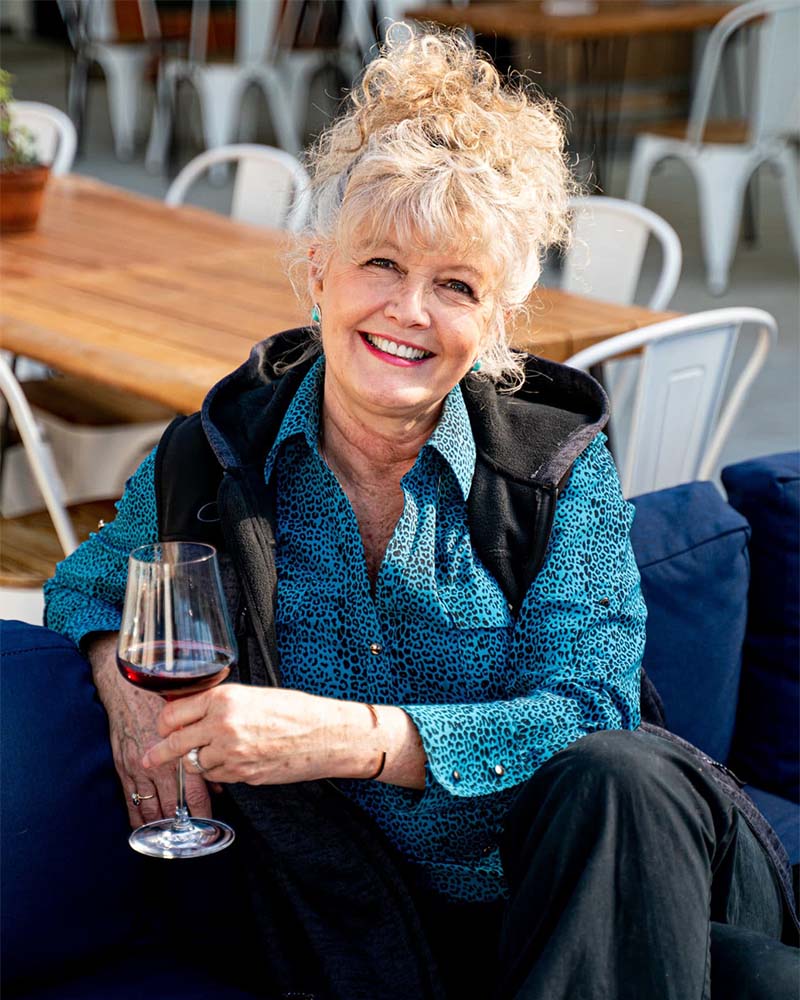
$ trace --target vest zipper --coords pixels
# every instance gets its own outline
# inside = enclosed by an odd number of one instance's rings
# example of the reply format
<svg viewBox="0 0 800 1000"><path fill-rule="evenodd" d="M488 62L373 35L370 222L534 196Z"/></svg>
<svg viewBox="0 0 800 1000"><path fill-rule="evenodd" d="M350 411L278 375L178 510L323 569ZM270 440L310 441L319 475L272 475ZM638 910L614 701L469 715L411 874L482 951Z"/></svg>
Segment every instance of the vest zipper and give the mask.
<svg viewBox="0 0 800 1000"><path fill-rule="evenodd" d="M237 641L238 651L238 674L240 682L247 685L251 685L251 674L249 658L249 638L252 633L249 627L249 618L248 609L245 602L241 599L234 630Z"/></svg>

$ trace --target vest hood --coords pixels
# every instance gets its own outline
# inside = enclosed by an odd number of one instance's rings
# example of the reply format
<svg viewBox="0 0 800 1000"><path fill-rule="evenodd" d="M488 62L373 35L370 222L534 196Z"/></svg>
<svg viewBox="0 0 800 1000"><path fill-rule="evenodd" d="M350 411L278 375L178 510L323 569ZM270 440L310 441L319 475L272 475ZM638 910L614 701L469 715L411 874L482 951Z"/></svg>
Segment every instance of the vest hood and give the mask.
<svg viewBox="0 0 800 1000"><path fill-rule="evenodd" d="M497 392L492 384L469 375L461 383L475 439L478 461L494 474L511 481L557 488L573 463L608 420L608 399L598 383L583 372L530 355L525 363L526 375L524 385L513 394ZM299 327L255 344L247 361L210 390L201 409L203 429L222 467L229 470L265 460L291 399L315 358L309 357L287 371L286 366L302 357L309 344L310 329Z"/></svg>

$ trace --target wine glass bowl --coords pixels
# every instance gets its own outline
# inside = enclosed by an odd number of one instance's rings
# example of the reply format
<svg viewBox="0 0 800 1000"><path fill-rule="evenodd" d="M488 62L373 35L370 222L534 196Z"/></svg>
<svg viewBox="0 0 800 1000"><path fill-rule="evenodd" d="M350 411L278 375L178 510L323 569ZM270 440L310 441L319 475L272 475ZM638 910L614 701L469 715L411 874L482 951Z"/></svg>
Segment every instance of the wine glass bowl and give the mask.
<svg viewBox="0 0 800 1000"><path fill-rule="evenodd" d="M163 542L141 547L130 553L123 619L118 639L117 664L122 676L137 687L157 693L168 701L205 691L227 678L238 651L227 610L214 547L202 543L184 542ZM132 848L150 856L166 858L196 857L220 851L234 841L234 830L215 819L191 817L185 804L183 762L177 761L177 804L175 818L151 821L133 832L128 840Z"/></svg>

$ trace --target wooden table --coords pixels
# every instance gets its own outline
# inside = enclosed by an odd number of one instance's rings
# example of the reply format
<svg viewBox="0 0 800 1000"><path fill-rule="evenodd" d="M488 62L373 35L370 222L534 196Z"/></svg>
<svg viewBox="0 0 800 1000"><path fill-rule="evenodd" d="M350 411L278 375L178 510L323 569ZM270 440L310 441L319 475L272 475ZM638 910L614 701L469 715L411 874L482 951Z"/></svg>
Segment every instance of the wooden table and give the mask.
<svg viewBox="0 0 800 1000"><path fill-rule="evenodd" d="M73 174L51 180L37 232L4 236L0 250L2 293L0 300L0 337L3 348L39 360L65 372L94 380L187 413L197 409L210 386L247 358L252 343L306 321L307 314L296 301L281 260L288 243L285 234L234 223L227 218L196 208L169 209L163 203ZM561 361L594 342L667 317L640 307L610 305L560 291L540 289L532 297L529 317L514 330L516 346Z"/></svg>
<svg viewBox="0 0 800 1000"><path fill-rule="evenodd" d="M429 5L409 7L408 15L418 20L431 21L450 26L469 26L477 33L527 39L547 39L563 41L584 41L636 35L690 32L713 26L736 5L729 3L682 2L670 3L648 3L641 0L600 0L595 10L589 13L573 15L558 15L544 12L542 3L517 0L513 2L483 3L479 0L464 6Z"/></svg>
<svg viewBox="0 0 800 1000"><path fill-rule="evenodd" d="M589 93L596 78L601 75L605 81L596 101L589 101L585 114L577 119L574 143L578 151L594 157L594 182L601 190L610 165L616 134L617 121L613 106L624 84L628 39L635 36L692 32L713 26L736 6L731 3L682 2L649 3L644 0L600 0L593 12L573 15L558 15L546 12L542 3L529 0L509 2L473 2L465 6L436 5L409 8L409 16L422 21L432 21L448 26L467 26L480 35L505 37L516 40L580 45L581 52L579 84ZM536 66L542 73L541 83L546 89L548 84L548 66Z"/></svg>

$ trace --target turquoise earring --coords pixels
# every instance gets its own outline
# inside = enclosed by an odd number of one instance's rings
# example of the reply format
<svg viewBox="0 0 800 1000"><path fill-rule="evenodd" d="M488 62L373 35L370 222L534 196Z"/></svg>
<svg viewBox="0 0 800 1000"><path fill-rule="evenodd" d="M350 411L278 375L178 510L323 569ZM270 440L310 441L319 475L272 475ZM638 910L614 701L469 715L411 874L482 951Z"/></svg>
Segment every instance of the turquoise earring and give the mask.
<svg viewBox="0 0 800 1000"><path fill-rule="evenodd" d="M314 324L319 324L321 320L321 315L320 311L319 306L315 303L312 308L311 313L311 319Z"/></svg>
<svg viewBox="0 0 800 1000"><path fill-rule="evenodd" d="M481 359L476 359L471 369L471 372L477 372L481 370L482 364Z"/></svg>

